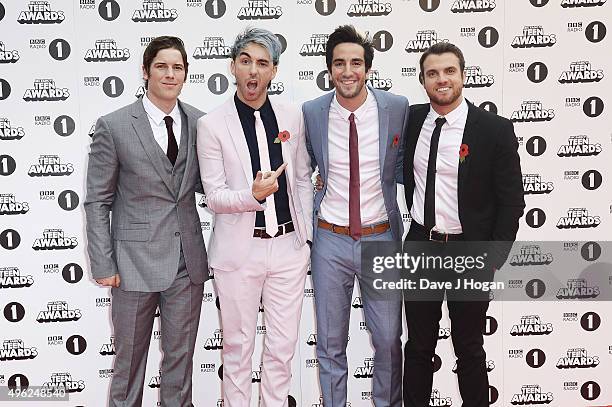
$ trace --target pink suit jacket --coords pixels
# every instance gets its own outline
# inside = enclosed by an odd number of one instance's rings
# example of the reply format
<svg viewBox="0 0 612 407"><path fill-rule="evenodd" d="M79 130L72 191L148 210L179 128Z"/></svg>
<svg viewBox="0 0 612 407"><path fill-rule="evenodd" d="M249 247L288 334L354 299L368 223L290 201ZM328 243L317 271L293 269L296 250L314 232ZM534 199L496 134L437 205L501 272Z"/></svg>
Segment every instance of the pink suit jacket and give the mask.
<svg viewBox="0 0 612 407"><path fill-rule="evenodd" d="M237 269L247 260L253 236L256 212L265 209L251 194L253 179L250 155L233 96L222 105L199 119L197 126L197 150L202 183L207 199L207 205L214 213L214 223L212 235L208 247L209 266L214 270L232 271ZM277 120L279 131L288 131L291 137L281 144L283 159L288 164L285 170L290 211L295 228L295 243L297 249L312 239L313 185L311 179L312 172L309 156L306 149L303 117L300 108L292 104L284 103L270 99Z"/></svg>

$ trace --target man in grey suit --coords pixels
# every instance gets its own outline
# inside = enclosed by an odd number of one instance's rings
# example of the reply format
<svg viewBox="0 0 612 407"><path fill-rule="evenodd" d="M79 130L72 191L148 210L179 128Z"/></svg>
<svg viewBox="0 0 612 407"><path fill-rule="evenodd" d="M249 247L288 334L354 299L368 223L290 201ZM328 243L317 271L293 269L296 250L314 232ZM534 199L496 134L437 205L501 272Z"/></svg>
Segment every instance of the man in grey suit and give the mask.
<svg viewBox="0 0 612 407"><path fill-rule="evenodd" d="M108 406L141 406L147 356L156 308L160 309L163 359L161 366L161 406L192 406L192 362L203 294L203 285L208 276L207 258L195 202L195 191L201 189L195 143L197 119L204 113L177 100L185 80L188 66L184 44L178 37L156 37L144 51L142 68L147 93L138 101L98 119L89 156L85 207L88 248L92 274L98 284L112 287L112 315L116 352Z"/></svg>
<svg viewBox="0 0 612 407"><path fill-rule="evenodd" d="M346 352L353 285L356 276L360 282L365 318L374 349L373 400L376 407L401 406L402 357L401 342L401 300L374 300L363 287L364 282L361 270L361 241L400 241L403 231L402 221L396 198L396 183L402 176L402 139L408 116L407 98L367 87L365 82L373 60L373 48L370 40L362 36L351 26L340 26L330 35L326 47L326 63L335 91L303 104L307 144L313 167L318 166L324 187L315 194L314 209L314 232L311 261L317 324L317 354L319 362L319 376L324 406L329 407L344 407L347 401L347 380L348 368Z"/></svg>

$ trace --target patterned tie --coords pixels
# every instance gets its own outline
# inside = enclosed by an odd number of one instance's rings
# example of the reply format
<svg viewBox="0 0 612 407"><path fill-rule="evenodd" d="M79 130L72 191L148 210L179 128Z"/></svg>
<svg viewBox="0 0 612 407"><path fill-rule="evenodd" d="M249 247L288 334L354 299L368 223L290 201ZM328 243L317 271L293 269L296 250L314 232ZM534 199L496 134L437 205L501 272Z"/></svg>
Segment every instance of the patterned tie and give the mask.
<svg viewBox="0 0 612 407"><path fill-rule="evenodd" d="M446 120L444 117L440 117L435 120L436 125L431 138L428 162L425 193L424 206L424 224L425 228L430 229L436 225L435 214L435 193L436 171L436 165L438 145L442 127Z"/></svg>
<svg viewBox="0 0 612 407"><path fill-rule="evenodd" d="M174 167L176 161L178 153L178 146L173 131L173 118L170 116L165 116L164 119L168 135L168 141L167 156Z"/></svg>
<svg viewBox="0 0 612 407"><path fill-rule="evenodd" d="M260 162L260 168L263 176L267 172L271 171L271 167L268 148L268 145L265 128L261 119L259 110L254 112L255 120L255 126ZM278 224L275 206L274 194L270 194L266 199L266 208L264 212L266 231L267 234L273 237L278 233Z"/></svg>
<svg viewBox="0 0 612 407"><path fill-rule="evenodd" d="M349 229L351 237L355 240L359 240L362 233L361 228L360 205L360 183L359 164L358 141L358 136L355 121L354 122L355 116L352 112L349 117L349 203Z"/></svg>

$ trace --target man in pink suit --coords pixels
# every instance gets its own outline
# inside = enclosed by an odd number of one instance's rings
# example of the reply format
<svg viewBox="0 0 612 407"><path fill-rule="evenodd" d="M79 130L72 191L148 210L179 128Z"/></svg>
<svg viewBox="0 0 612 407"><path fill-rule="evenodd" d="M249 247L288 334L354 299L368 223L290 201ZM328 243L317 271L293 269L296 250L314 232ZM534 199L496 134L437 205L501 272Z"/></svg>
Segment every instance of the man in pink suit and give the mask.
<svg viewBox="0 0 612 407"><path fill-rule="evenodd" d="M223 394L225 407L250 407L252 359L260 297L265 310L266 335L262 360L261 405L269 407L286 407L290 385L291 365L297 340L305 280L310 253L313 195L310 161L305 145L302 114L298 107L270 100L267 94L269 84L276 74L281 48L276 35L264 29L248 28L238 36L231 50L231 71L236 80L237 92L228 101L198 121L197 146L201 177L209 208L214 212L214 226L209 247L209 264L214 273L220 304L224 343L222 352L223 364Z"/></svg>

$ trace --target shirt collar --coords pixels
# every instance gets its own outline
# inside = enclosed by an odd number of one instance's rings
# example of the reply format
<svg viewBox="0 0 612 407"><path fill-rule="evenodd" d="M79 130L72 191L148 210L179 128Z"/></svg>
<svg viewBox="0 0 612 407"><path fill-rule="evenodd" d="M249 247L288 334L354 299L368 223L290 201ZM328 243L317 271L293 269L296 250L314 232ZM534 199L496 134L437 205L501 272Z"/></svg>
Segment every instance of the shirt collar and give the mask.
<svg viewBox="0 0 612 407"><path fill-rule="evenodd" d="M239 99L236 92L234 96L234 101L238 112L243 114L253 116L254 112L257 110L259 110L262 115L269 114L272 108L269 98L267 96L263 105L258 109L255 109L245 103Z"/></svg>
<svg viewBox="0 0 612 407"><path fill-rule="evenodd" d="M463 96L461 103L454 109L450 112L444 116L448 125L449 126L453 126L461 117L466 117L468 110L468 105L466 100ZM434 109L430 107L430 110L428 115L431 120L434 121L440 116Z"/></svg>
<svg viewBox="0 0 612 407"><path fill-rule="evenodd" d="M178 100L170 114L167 114L160 109L152 103L145 92L142 98L143 106L145 110L148 115L158 126L165 125L164 120L165 116L171 116L174 122L174 123L178 123L180 119L180 111L178 105Z"/></svg>
<svg viewBox="0 0 612 407"><path fill-rule="evenodd" d="M345 108L339 103L335 93L332 99L332 106L340 115L344 120L348 121L351 113L354 113L356 121L363 120L366 114L370 107L372 107L375 102L375 99L370 89L366 85L367 94L366 99L362 105L353 112L351 112Z"/></svg>

